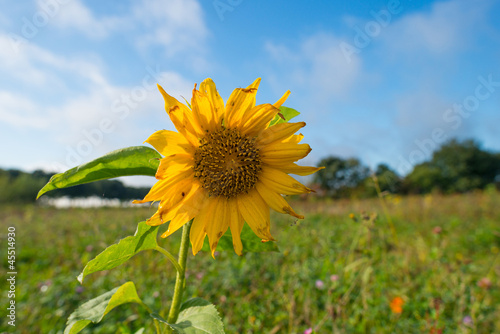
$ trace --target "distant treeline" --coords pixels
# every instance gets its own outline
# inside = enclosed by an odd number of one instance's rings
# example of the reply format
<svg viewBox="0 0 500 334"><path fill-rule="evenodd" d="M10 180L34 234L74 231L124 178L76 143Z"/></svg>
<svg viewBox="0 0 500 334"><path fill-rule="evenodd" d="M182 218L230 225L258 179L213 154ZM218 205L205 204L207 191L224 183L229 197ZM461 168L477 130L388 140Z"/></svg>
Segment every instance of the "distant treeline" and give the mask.
<svg viewBox="0 0 500 334"><path fill-rule="evenodd" d="M483 189L488 186L500 188L500 153L491 152L481 149L479 144L473 140L460 141L453 139L444 144L434 152L430 160L413 166L413 170L404 177L400 176L386 164L379 164L373 172L357 158L344 159L333 155L321 160L318 165L326 167L313 175L311 186L317 191L318 195L336 198L360 198L376 196L380 192L388 192L398 194L421 194L437 191L443 193L467 192L476 189ZM17 170L0 170L0 203L19 202L34 202L38 192L48 181L53 174L38 171L28 173ZM126 200L143 198L150 189L128 187L118 180L105 180L68 188L55 190L44 196L55 197L67 196L72 197L79 197L98 196L104 198L114 198Z"/></svg>
<svg viewBox="0 0 500 334"><path fill-rule="evenodd" d="M432 192L451 193L461 193L484 188L488 186L500 188L500 153L483 150L477 142L473 140L460 141L453 139L444 144L433 153L430 160L413 166L413 170L404 177L400 176L386 164L379 164L373 172L357 158L343 159L334 155L323 159L317 164L326 168L314 174L313 185L320 194L334 198L353 197L357 198L374 196L381 192L386 192L402 194L420 194Z"/></svg>
<svg viewBox="0 0 500 334"><path fill-rule="evenodd" d="M48 181L53 174L37 170L32 173L27 173L19 170L11 169L8 170L0 169L0 203L10 203L19 202L26 203L35 201L38 192ZM115 198L124 200L137 199L142 199L148 192L149 188L142 188L128 187L118 180L104 180L67 188L54 190L43 196L50 197L61 197L65 196L74 197L81 197L98 196L104 198Z"/></svg>

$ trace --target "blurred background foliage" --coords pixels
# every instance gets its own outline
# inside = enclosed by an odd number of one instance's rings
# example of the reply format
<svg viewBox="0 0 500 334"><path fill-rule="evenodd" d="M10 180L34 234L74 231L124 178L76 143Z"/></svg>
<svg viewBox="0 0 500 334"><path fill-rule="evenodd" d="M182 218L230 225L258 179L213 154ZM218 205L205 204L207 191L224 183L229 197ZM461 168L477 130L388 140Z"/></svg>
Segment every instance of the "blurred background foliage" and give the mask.
<svg viewBox="0 0 500 334"><path fill-rule="evenodd" d="M477 189L483 189L490 185L500 187L500 153L486 151L481 148L478 142L471 140L460 141L453 139L444 144L434 152L430 160L415 165L412 171L403 177L399 175L386 164L379 164L373 172L358 159L354 158L343 159L335 156L330 156L321 160L318 165L326 167L314 175L313 182L322 195L335 198L363 198L375 196L377 192L374 183L376 179L381 191L399 194L423 194L433 192L438 192L446 194L457 193L462 193Z"/></svg>
<svg viewBox="0 0 500 334"><path fill-rule="evenodd" d="M380 164L373 170L363 164L359 158L343 158L331 155L322 159L317 165L326 167L313 175L312 179L307 180L321 197L340 198L366 198L377 196L376 182L380 188L380 192L405 195L410 194L424 194L434 192L446 194L467 192L477 189L483 189L488 186L500 188L500 153L483 150L478 142L472 139L461 141L451 139L435 151L430 159L414 166L412 171L405 176L399 175L385 163ZM38 170L31 173L13 169L4 170L0 168L0 203L25 203L34 202L38 192L48 181L53 174ZM87 197L94 196L124 200L143 198L149 189L145 187L139 188L126 186L120 180L106 180L54 191L50 193L48 197Z"/></svg>
<svg viewBox="0 0 500 334"><path fill-rule="evenodd" d="M48 173L39 170L29 173L13 169L6 170L0 169L0 203L25 203L34 202L39 191L49 180L54 173ZM84 197L97 196L108 199L115 198L122 200L127 200L141 198L145 196L150 189L146 187L142 187L138 188L125 186L121 181L115 180L105 180L52 191L48 197Z"/></svg>

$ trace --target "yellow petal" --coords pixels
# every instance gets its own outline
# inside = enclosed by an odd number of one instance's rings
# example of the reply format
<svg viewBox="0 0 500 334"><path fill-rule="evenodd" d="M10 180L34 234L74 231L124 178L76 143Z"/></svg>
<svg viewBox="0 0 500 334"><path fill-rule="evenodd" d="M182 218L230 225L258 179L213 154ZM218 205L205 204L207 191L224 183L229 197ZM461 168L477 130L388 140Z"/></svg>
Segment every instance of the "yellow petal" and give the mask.
<svg viewBox="0 0 500 334"><path fill-rule="evenodd" d="M204 225L205 221L198 218L200 214L199 215L195 217L191 226L190 235L190 240L191 242L193 255L195 255L201 250L206 234Z"/></svg>
<svg viewBox="0 0 500 334"><path fill-rule="evenodd" d="M175 174L169 176L155 183L143 200L138 201L134 201L134 203L143 203L153 201L158 201L163 199L163 196L167 195L169 191L169 187L178 182L184 179L190 179L194 178L194 172L192 169L188 169L188 170Z"/></svg>
<svg viewBox="0 0 500 334"><path fill-rule="evenodd" d="M216 123L219 124L224 113L224 102L217 91L215 83L210 78L206 78L200 85L200 91L206 94L215 112L216 116Z"/></svg>
<svg viewBox="0 0 500 334"><path fill-rule="evenodd" d="M172 122L176 128L186 139L193 147L199 147L199 137L196 131L190 126L188 121L184 119L181 110L177 107L173 107L167 111Z"/></svg>
<svg viewBox="0 0 500 334"><path fill-rule="evenodd" d="M170 220L169 227L168 225L168 230L161 235L162 238L165 238L169 236L175 232L186 223L190 220L189 215L186 211L182 213L178 214Z"/></svg>
<svg viewBox="0 0 500 334"><path fill-rule="evenodd" d="M195 89L193 89L193 93L191 102L193 114L200 126L203 133L211 132L215 129L218 120L217 115L207 95L197 90L195 85Z"/></svg>
<svg viewBox="0 0 500 334"><path fill-rule="evenodd" d="M286 100L290 94L290 93L289 89L288 91L284 93L284 95L273 105L277 108L280 108L281 106Z"/></svg>
<svg viewBox="0 0 500 334"><path fill-rule="evenodd" d="M229 221L231 232L233 242L233 246L236 253L240 256L242 255L243 246L242 244L240 235L244 224L244 220L241 214L237 208L237 199L230 199L231 203L229 204L232 209L230 211L231 216Z"/></svg>
<svg viewBox="0 0 500 334"><path fill-rule="evenodd" d="M258 89L259 86L261 81L261 78L257 78L254 82L247 87L247 89L253 89L251 88Z"/></svg>
<svg viewBox="0 0 500 334"><path fill-rule="evenodd" d="M164 99L165 103L165 108L167 111L171 108L176 106L180 108L183 112L187 113L191 113L188 107L182 103L181 103L175 98L171 96L159 85L157 85L158 88Z"/></svg>
<svg viewBox="0 0 500 334"><path fill-rule="evenodd" d="M191 191L186 195L184 200L183 200L169 211L165 214L164 220L170 220L168 230L161 235L162 238L166 238L177 230L187 222L197 216L202 208L202 206L206 199L206 195L204 190L197 185L193 185Z"/></svg>
<svg viewBox="0 0 500 334"><path fill-rule="evenodd" d="M289 138L283 140L282 142L287 143L293 143L297 144L301 142L304 137L303 134L297 134L299 135L294 135L289 137Z"/></svg>
<svg viewBox="0 0 500 334"><path fill-rule="evenodd" d="M299 194L312 192L312 190L306 187L292 177L281 171L276 169L265 166L263 166L262 171L260 175L260 180L264 183L266 187L275 192L279 194L291 195L295 194Z"/></svg>
<svg viewBox="0 0 500 334"><path fill-rule="evenodd" d="M304 216L296 214L294 211L284 198L279 194L273 191L272 191L261 182L256 183L256 189L267 204L274 210L278 212L288 214L295 217L303 220Z"/></svg>
<svg viewBox="0 0 500 334"><path fill-rule="evenodd" d="M213 197L208 197L203 201L203 205L200 209L198 215L194 218L192 228L191 226L192 232L190 232L190 236L192 245L193 255L195 255L202 248L204 239L207 234L207 228L208 230L214 219L214 214L217 204L217 198L212 196Z"/></svg>
<svg viewBox="0 0 500 334"><path fill-rule="evenodd" d="M308 155L311 150L310 146L307 144L301 144L289 143L277 142L265 146L260 149L260 155L263 162L272 165L282 165L291 163L301 159Z"/></svg>
<svg viewBox="0 0 500 334"><path fill-rule="evenodd" d="M163 218L163 216L158 210L155 214L146 221L146 224L152 226L156 226L161 225L167 222Z"/></svg>
<svg viewBox="0 0 500 334"><path fill-rule="evenodd" d="M165 220L169 220L173 219L176 215L181 214L186 212L190 215L190 219L194 217L193 215L199 212L204 207L206 199L208 198L206 191L197 183L193 183L191 187L188 192L183 195L181 200L171 207L165 209L166 211ZM160 205L162 208L168 206L162 202Z"/></svg>
<svg viewBox="0 0 500 334"><path fill-rule="evenodd" d="M208 237L212 255L214 258L214 253L216 249L218 243L221 237L228 230L231 216L230 211L232 209L236 209L236 207L232 208L229 207L229 201L222 196L213 198L215 202L212 214L212 223L206 223L205 228Z"/></svg>
<svg viewBox="0 0 500 334"><path fill-rule="evenodd" d="M160 160L160 164L155 175L156 179L163 179L167 178L172 175L178 173L185 171L193 167L194 163L194 159L192 155L184 154L173 154L164 158Z"/></svg>
<svg viewBox="0 0 500 334"><path fill-rule="evenodd" d="M258 78L249 86L245 89L239 88L234 90L230 96L226 104L225 115L224 117L228 128L236 128L240 129L242 125L241 121L246 113L255 106L255 98L259 84L260 84L260 78Z"/></svg>
<svg viewBox="0 0 500 334"><path fill-rule="evenodd" d="M189 137L189 135L194 136L199 138L203 133L200 126L198 121L194 119L192 112L187 106L179 102L178 100L166 93L164 89L159 85L157 85L165 101L165 108L171 120L178 131L185 136L188 140L196 146L197 141L193 142Z"/></svg>
<svg viewBox="0 0 500 334"><path fill-rule="evenodd" d="M171 209L185 199L186 195L190 193L190 192L194 186L199 187L198 183L194 182L194 180L190 178L187 178L173 184L168 188L168 192L163 196L161 201L159 205L159 211L164 212L170 211Z"/></svg>
<svg viewBox="0 0 500 334"><path fill-rule="evenodd" d="M293 123L283 122L285 123L280 123L272 126L266 129L259 134L257 141L257 145L261 147L268 144L285 139L291 136L301 128L307 124L304 122Z"/></svg>
<svg viewBox="0 0 500 334"><path fill-rule="evenodd" d="M316 167L304 166L300 166L294 163L284 166L280 167L279 169L284 172L288 174L291 174L304 176L312 174L320 170L326 168L324 167Z"/></svg>
<svg viewBox="0 0 500 334"><path fill-rule="evenodd" d="M158 152L164 156L175 154L194 154L194 147L188 142L184 136L177 132L166 130L161 130L154 133L145 141L154 147Z"/></svg>
<svg viewBox="0 0 500 334"><path fill-rule="evenodd" d="M280 110L270 104L263 104L254 107L244 116L242 124L244 124L241 129L242 133L252 137L258 134L262 131L267 128L267 127L271 121Z"/></svg>
<svg viewBox="0 0 500 334"><path fill-rule="evenodd" d="M244 219L258 237L266 241L274 240L270 232L270 213L269 206L264 201L255 188L250 191L246 194L238 195L237 197L238 209Z"/></svg>

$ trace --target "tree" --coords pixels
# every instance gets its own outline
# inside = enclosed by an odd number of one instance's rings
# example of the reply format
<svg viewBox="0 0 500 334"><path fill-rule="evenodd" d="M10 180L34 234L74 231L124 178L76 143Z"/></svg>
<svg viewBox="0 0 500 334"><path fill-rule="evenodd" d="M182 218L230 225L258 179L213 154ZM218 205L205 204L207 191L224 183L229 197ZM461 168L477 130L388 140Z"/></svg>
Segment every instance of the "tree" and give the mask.
<svg viewBox="0 0 500 334"><path fill-rule="evenodd" d="M375 175L378 181L381 192L388 191L394 193L398 193L401 188L401 177L393 170L386 164L382 163L377 166L375 170Z"/></svg>
<svg viewBox="0 0 500 334"><path fill-rule="evenodd" d="M44 172L39 170L29 173L14 169L6 170L0 169L0 203L21 203L34 202L39 191L48 181L53 174ZM58 189L52 192L48 197L58 197L62 196L79 197L98 196L104 198L117 198L122 200L135 199L142 199L150 189L146 187L137 188L125 186L121 181L115 180L103 180L95 182L62 189Z"/></svg>
<svg viewBox="0 0 500 334"><path fill-rule="evenodd" d="M435 166L429 162L425 162L414 167L413 171L405 178L403 187L406 191L404 192L417 193L428 193L434 190L441 190L446 186L446 182L443 178L442 173L439 168Z"/></svg>
<svg viewBox="0 0 500 334"><path fill-rule="evenodd" d="M413 192L428 192L436 188L448 193L457 192L465 192L474 189L482 189L488 185L498 181L500 174L500 156L485 150L482 150L477 142L473 140L467 140L460 142L454 138L446 143L439 149L433 153L431 161L415 166L414 170L407 176L405 180L409 190Z"/></svg>
<svg viewBox="0 0 500 334"><path fill-rule="evenodd" d="M357 187L357 193L362 197L370 197L377 196L377 191L374 182L375 182L373 176L375 176L377 180L381 192L385 192L396 193L400 192L401 188L401 179L399 175L386 164L382 163L382 164L377 165L374 172L368 177L364 181L361 185Z"/></svg>
<svg viewBox="0 0 500 334"><path fill-rule="evenodd" d="M334 197L344 197L349 196L352 190L357 187L370 175L368 167L364 166L359 160L355 158L343 159L339 157L331 156L321 160L319 166L326 167L316 173L315 173L313 181L319 184L321 188L325 190L330 195Z"/></svg>

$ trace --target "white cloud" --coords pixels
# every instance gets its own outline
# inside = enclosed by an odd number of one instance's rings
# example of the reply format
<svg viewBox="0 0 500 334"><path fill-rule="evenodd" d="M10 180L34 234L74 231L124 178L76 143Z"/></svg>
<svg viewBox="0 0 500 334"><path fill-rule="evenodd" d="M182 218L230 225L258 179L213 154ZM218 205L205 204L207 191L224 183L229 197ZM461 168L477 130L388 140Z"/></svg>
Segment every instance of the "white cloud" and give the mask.
<svg viewBox="0 0 500 334"><path fill-rule="evenodd" d="M313 98L324 102L332 98L341 98L349 94L357 78L361 68L361 59L353 54L351 61L347 62L339 46L343 41L332 34L319 33L306 38L297 45L286 46L268 42L265 47L268 54L274 62L270 75L278 82L294 86L300 91L308 92Z"/></svg>
<svg viewBox="0 0 500 334"><path fill-rule="evenodd" d="M203 51L205 47L205 39L209 35L208 30L204 22L202 9L197 0L148 0L132 1L129 8L120 15L98 17L79 0L72 0L67 4L65 4L51 20L51 24L60 29L73 29L91 38L105 38L113 34L125 34L128 40L142 50L157 46L163 47L166 56L173 56L185 51ZM39 0L39 7L45 0Z"/></svg>
<svg viewBox="0 0 500 334"><path fill-rule="evenodd" d="M405 8L402 9L402 18L393 22L382 32L380 37L383 42L383 46L391 49L386 51L389 53L398 52L396 53L412 54L420 57L424 54L439 55L443 54L448 55L461 49L468 46L474 31L482 24L486 13L491 4L491 1L451 0L449 1L437 2L433 4L429 12L418 12L404 15Z"/></svg>
<svg viewBox="0 0 500 334"><path fill-rule="evenodd" d="M204 40L208 35L208 31L204 23L202 9L199 3L195 0L172 0L168 1L158 0L143 0L135 3L132 9L134 22L135 20L136 24L144 25L148 33L137 37L137 44L143 47L154 45L159 45L163 47L168 55L173 55L181 51L192 50L199 51L204 48Z"/></svg>
<svg viewBox="0 0 500 334"><path fill-rule="evenodd" d="M92 12L79 0L72 0L58 7L54 7L53 12L52 24L60 29L74 29L91 38L103 38L108 36L110 32L120 27L123 23L121 19L117 17L108 17L96 18ZM37 3L39 10L49 12L49 9L47 9L45 0L38 0Z"/></svg>
<svg viewBox="0 0 500 334"><path fill-rule="evenodd" d="M144 65L143 74L137 74L136 82L125 86L113 83L107 73L113 64L106 64L94 51L88 50L69 56L64 53L40 46L33 34L24 37L0 32L0 128L5 129L2 133L22 133L13 145L12 153L0 163L17 164L31 169L40 168L60 171L90 160L117 148L141 144L154 130L174 128L163 109L164 103L155 83L160 84L172 95L178 98L182 95L189 99L194 83L174 71ZM141 52L165 48L166 56L187 58L190 48L203 51L204 47L203 41L207 34L199 5L195 0L166 2L151 0L130 3L121 14L99 16L81 1L73 0L56 9L44 7L48 2L38 1L37 17L52 10L46 33L50 32L56 39L60 31L74 38L108 39L114 42L118 34L130 36L126 39L132 47L143 41ZM30 156L28 163L24 157L16 156L18 151ZM197 63L203 63L203 53L198 51ZM36 146L32 143L36 134Z"/></svg>
<svg viewBox="0 0 500 334"><path fill-rule="evenodd" d="M45 128L49 126L50 122L48 118L40 114L40 110L34 102L29 100L25 96L15 93L3 91L0 91L0 122L5 123L16 128Z"/></svg>
<svg viewBox="0 0 500 334"><path fill-rule="evenodd" d="M20 44L16 44L12 37L0 33L0 69L7 74L10 81L31 86L35 86L39 89L53 92L58 89L63 89L66 84L61 78L64 73L73 75L76 78L87 80L98 85L104 83L105 81L98 59L91 59L87 56L87 60L78 57L74 58L67 58L56 54L38 46L27 40L23 40Z"/></svg>
<svg viewBox="0 0 500 334"><path fill-rule="evenodd" d="M93 64L101 61L90 58L86 60L57 54L26 41L15 53L9 44L10 40L6 35L0 34L0 69L8 81L0 79L0 125L21 131L32 130L41 130L37 142L41 145L58 145L53 149L61 154L56 160L47 163L34 155L46 155L41 152L31 152L34 161L40 161L40 168L48 165L68 167L78 164L117 148L142 143L154 130L172 127L166 114L158 111L163 111L163 100L155 84L160 83L170 94L179 98L181 94L188 98L193 86L191 80L187 80L181 75L172 71L165 71L158 67L154 68L145 67L143 76L138 78L136 85L126 86L118 86L110 83L105 74L106 68ZM34 139L22 137L15 145L29 145L21 141ZM112 130L105 132L102 128L102 121ZM79 153L78 158L73 153L69 159L69 151ZM96 130L101 131L98 136Z"/></svg>
<svg viewBox="0 0 500 334"><path fill-rule="evenodd" d="M402 139L407 139L416 138L429 135L432 129L445 126L445 131L450 127L443 121L443 113L450 107L451 103L439 95L431 91L423 90L421 91L413 91L398 97L394 102L395 108L397 113L394 120L396 127L400 132L397 136Z"/></svg>

